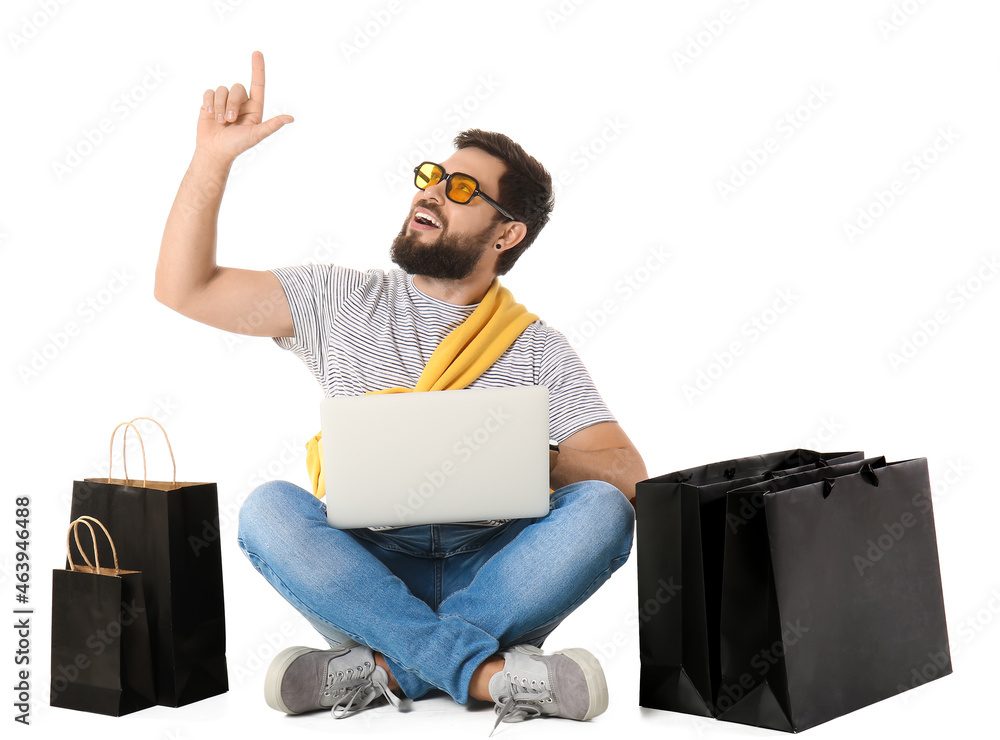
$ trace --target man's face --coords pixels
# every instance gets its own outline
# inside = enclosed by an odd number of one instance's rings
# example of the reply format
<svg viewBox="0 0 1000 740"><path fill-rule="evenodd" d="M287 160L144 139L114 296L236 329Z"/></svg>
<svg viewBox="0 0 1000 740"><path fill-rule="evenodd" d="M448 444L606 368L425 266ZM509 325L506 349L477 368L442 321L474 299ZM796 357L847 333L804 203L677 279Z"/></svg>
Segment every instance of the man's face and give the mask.
<svg viewBox="0 0 1000 740"><path fill-rule="evenodd" d="M490 249L499 230L496 210L478 196L466 204L455 203L445 196L446 184L444 180L436 185L415 193L407 219L392 245L390 258L407 273L440 279L462 280L471 274L484 254ZM452 156L440 163L447 173L460 172L474 177L479 183L479 188L489 196L498 200L500 179L506 167L500 160L479 149L469 147L456 151ZM432 217L436 223L421 223L426 216ZM419 220L416 214L423 214Z"/></svg>

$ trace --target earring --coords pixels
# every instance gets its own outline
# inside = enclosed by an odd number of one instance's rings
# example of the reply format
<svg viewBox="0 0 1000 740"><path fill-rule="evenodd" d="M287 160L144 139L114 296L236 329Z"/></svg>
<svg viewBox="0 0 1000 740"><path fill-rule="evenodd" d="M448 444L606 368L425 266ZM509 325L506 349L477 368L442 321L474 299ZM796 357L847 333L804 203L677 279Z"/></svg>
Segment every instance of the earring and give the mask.
<svg viewBox="0 0 1000 740"><path fill-rule="evenodd" d="M495 245L496 247L496 249L500 249L503 247L499 244Z"/></svg>

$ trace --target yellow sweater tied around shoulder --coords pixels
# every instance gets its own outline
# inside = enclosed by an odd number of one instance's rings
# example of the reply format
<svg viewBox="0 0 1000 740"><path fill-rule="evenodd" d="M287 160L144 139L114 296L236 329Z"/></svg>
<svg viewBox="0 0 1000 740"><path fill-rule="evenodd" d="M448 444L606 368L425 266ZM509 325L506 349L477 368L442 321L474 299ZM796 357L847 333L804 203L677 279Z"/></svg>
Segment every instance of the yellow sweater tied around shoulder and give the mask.
<svg viewBox="0 0 1000 740"><path fill-rule="evenodd" d="M487 293L474 311L440 343L430 358L414 389L397 387L367 393L364 395L464 389L482 375L500 357L528 326L539 318L515 301L511 293L495 278ZM306 444L307 452L306 462L315 496L322 499L325 495L325 481L322 465L322 440L319 432Z"/></svg>

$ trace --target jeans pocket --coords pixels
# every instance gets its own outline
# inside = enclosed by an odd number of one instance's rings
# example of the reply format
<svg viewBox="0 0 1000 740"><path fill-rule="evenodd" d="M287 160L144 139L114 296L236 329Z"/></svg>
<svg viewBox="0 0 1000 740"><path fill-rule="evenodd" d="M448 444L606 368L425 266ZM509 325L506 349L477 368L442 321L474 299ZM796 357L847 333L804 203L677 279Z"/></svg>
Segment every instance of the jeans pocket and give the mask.
<svg viewBox="0 0 1000 740"><path fill-rule="evenodd" d="M474 552L482 549L507 530L508 524L493 526L454 524L439 525L437 555L443 557Z"/></svg>
<svg viewBox="0 0 1000 740"><path fill-rule="evenodd" d="M430 529L429 525L415 526L383 531L375 531L367 529L356 529L346 530L349 534L357 539L362 540L384 550L421 557L425 557L432 551Z"/></svg>

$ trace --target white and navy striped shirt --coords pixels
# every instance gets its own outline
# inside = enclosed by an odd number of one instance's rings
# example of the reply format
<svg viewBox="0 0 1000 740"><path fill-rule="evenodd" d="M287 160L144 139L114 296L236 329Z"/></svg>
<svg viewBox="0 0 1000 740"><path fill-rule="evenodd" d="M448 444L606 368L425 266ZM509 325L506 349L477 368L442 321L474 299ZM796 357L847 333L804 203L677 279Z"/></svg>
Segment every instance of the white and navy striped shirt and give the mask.
<svg viewBox="0 0 1000 740"><path fill-rule="evenodd" d="M438 344L473 312L478 304L460 306L429 297L414 286L412 276L399 269L362 271L328 264L312 264L273 269L285 292L292 315L294 337L275 337L274 342L299 356L319 382L326 397L353 396L397 386L413 388ZM584 365L563 334L539 320L530 324L498 360L468 387L491 388L527 385L545 385L549 391L550 438L558 442L595 423L615 420L596 389Z"/></svg>

